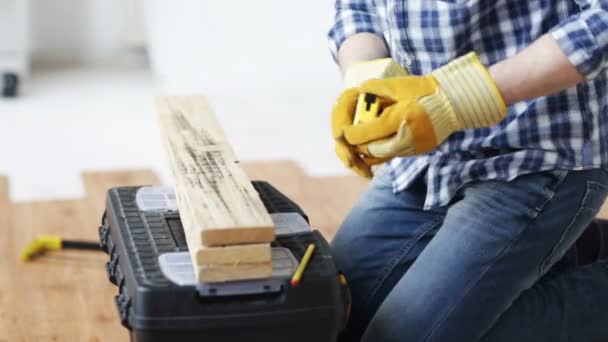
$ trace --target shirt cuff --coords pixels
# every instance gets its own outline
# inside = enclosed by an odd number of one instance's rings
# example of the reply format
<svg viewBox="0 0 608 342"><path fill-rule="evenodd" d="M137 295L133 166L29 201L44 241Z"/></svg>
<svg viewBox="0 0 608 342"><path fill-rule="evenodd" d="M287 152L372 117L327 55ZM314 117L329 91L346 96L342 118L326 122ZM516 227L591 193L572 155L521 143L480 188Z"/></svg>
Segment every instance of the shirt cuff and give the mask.
<svg viewBox="0 0 608 342"><path fill-rule="evenodd" d="M372 33L384 39L383 30L376 13L370 13L375 9L365 8L368 6L353 6L347 7L341 6L337 6L337 10L335 22L328 34L329 44L330 50L333 58L337 62L338 49L345 40L358 33Z"/></svg>
<svg viewBox="0 0 608 342"><path fill-rule="evenodd" d="M598 7L588 9L564 21L550 32L570 61L586 79L592 79L605 69L607 64L608 48L608 11Z"/></svg>

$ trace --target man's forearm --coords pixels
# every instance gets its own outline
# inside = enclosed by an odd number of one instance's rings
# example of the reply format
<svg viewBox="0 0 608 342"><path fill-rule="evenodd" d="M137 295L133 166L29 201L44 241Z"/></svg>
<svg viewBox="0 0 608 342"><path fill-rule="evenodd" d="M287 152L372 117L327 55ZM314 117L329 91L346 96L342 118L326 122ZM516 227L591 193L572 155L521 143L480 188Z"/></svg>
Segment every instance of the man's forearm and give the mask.
<svg viewBox="0 0 608 342"><path fill-rule="evenodd" d="M522 101L544 96L569 88L585 80L562 51L553 37L547 34L542 37L516 55L494 65L489 68L489 72L496 83L507 105Z"/></svg>
<svg viewBox="0 0 608 342"><path fill-rule="evenodd" d="M343 42L338 52L338 62L343 73L347 68L347 67L354 63L388 57L389 53L384 40L380 37L371 33L359 33L350 37Z"/></svg>

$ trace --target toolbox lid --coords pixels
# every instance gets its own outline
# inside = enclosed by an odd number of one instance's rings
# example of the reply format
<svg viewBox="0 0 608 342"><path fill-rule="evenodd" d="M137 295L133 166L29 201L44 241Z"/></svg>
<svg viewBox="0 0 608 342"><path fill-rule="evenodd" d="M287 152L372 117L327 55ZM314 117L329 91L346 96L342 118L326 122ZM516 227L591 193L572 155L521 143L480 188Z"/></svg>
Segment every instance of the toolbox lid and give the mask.
<svg viewBox="0 0 608 342"><path fill-rule="evenodd" d="M145 186L138 189L135 198L137 206L141 211L148 212L156 212L179 211L177 205L175 192L173 188L164 186ZM310 232L310 226L304 217L299 212L282 212L280 213L271 213L271 217L275 226L275 235L281 236L306 232Z"/></svg>

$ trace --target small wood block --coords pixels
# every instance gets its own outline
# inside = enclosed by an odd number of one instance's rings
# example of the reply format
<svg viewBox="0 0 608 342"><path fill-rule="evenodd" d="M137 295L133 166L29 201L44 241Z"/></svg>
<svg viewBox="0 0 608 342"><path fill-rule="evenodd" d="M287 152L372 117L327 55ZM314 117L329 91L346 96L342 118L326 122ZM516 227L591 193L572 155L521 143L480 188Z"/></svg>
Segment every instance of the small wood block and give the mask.
<svg viewBox="0 0 608 342"><path fill-rule="evenodd" d="M262 279L272 277L272 265L269 261L268 263L253 263L245 264L223 265L215 265L201 266L197 268L197 277L200 282L221 282L237 280L241 280Z"/></svg>
<svg viewBox="0 0 608 342"><path fill-rule="evenodd" d="M267 242L266 244L258 244L218 247L206 247L194 249L195 263L200 266L225 264L232 265L255 263L268 263L272 261L272 255L270 246Z"/></svg>
<svg viewBox="0 0 608 342"><path fill-rule="evenodd" d="M384 58L352 65L345 74L343 83L345 89L359 86L366 81L372 79L384 79L392 77L408 76L407 70L397 63L391 58Z"/></svg>

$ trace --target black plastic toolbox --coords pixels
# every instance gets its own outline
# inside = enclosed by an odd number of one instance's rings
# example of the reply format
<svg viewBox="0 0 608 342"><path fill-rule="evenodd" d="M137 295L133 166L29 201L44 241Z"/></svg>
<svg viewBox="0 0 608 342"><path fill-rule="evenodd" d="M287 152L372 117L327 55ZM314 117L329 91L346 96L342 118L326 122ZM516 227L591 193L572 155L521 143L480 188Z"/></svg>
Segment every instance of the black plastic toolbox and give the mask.
<svg viewBox="0 0 608 342"><path fill-rule="evenodd" d="M346 322L350 300L347 286L336 270L327 242L317 230L286 236L278 236L272 247L287 247L296 259L300 261L308 244L313 243L317 246L301 284L293 288L286 280L279 292L215 297L211 296L201 296L194 286L178 286L166 278L159 267L158 258L163 253L188 251L178 211L142 211L136 201L136 193L142 187L122 187L110 189L107 194L106 208L99 231L102 248L109 254L110 258L106 265L109 280L119 288L115 301L122 324L129 329L132 341L291 341L335 341ZM298 213L307 220L301 208L269 184L265 182L252 182L270 213Z"/></svg>

